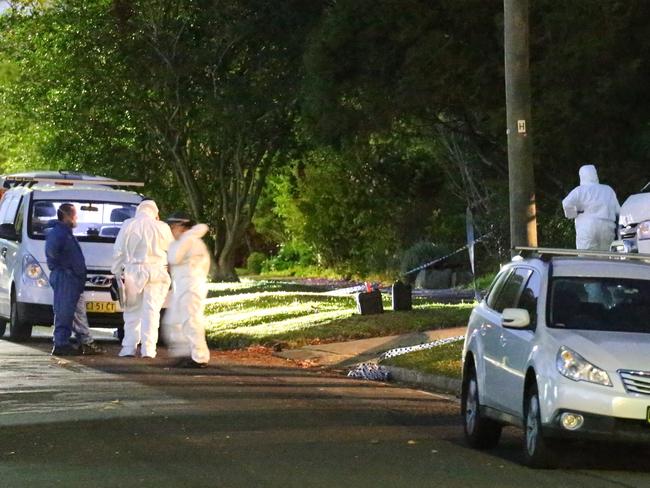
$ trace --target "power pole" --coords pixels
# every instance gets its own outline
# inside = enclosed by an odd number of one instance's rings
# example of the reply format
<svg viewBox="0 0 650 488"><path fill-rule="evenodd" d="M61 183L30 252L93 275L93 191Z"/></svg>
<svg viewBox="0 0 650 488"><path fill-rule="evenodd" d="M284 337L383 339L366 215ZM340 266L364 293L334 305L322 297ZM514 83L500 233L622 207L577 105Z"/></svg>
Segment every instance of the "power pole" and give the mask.
<svg viewBox="0 0 650 488"><path fill-rule="evenodd" d="M531 97L529 63L529 0L504 0L504 37L508 151L510 212L510 226L511 246L537 246L537 230L534 174L532 161L531 116Z"/></svg>

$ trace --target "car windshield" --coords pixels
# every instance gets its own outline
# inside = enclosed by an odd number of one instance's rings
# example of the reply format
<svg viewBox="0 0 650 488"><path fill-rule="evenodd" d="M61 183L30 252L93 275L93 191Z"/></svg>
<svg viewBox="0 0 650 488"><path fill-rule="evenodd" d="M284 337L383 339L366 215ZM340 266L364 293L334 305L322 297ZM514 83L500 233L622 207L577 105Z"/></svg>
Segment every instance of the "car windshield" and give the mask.
<svg viewBox="0 0 650 488"><path fill-rule="evenodd" d="M650 333L650 280L618 278L575 278L557 277L552 280L549 320L549 327L571 329Z"/></svg>
<svg viewBox="0 0 650 488"><path fill-rule="evenodd" d="M57 210L64 203L70 203L75 206L77 213L77 225L73 230L74 235L81 241L114 242L123 222L135 215L137 204L105 202L86 202L43 200L36 200L32 202L29 221L29 236L35 239L44 238L57 220Z"/></svg>

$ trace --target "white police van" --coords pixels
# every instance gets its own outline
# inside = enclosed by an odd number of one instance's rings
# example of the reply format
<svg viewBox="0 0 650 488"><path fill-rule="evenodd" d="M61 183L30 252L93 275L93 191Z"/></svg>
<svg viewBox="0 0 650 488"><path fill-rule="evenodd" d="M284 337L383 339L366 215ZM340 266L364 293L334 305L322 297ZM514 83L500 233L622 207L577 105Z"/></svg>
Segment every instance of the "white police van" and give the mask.
<svg viewBox="0 0 650 488"><path fill-rule="evenodd" d="M110 291L112 279L111 269L113 244L123 222L134 215L137 205L144 199L141 194L120 188L142 186L142 183L125 182L77 173L59 172L40 172L9 175L0 178L4 192L0 201L0 336L4 335L8 324L10 339L22 342L31 337L33 325L53 325L53 292L48 280L50 271L47 267L45 253L45 237L57 219L57 208L64 203L72 203L77 210L78 224L73 230L85 257L88 274L84 293L90 326L123 328L122 311Z"/></svg>

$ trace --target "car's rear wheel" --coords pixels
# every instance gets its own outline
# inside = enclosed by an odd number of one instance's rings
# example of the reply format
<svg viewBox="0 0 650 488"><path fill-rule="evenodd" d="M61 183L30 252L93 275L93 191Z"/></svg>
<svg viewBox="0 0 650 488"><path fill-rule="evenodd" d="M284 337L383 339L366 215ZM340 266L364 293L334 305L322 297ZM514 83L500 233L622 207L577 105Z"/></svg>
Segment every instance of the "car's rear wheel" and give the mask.
<svg viewBox="0 0 650 488"><path fill-rule="evenodd" d="M480 449L487 449L497 445L501 435L502 425L492 420L481 415L480 410L478 384L475 371L472 367L467 373L463 383L462 400L462 409L465 437L470 446Z"/></svg>
<svg viewBox="0 0 650 488"><path fill-rule="evenodd" d="M6 331L7 322L4 320L0 320L0 337L3 337Z"/></svg>
<svg viewBox="0 0 650 488"><path fill-rule="evenodd" d="M19 315L17 303L14 297L12 295L11 306L11 315L9 324L10 328L10 339L17 342L22 342L28 340L32 334L32 325L23 321Z"/></svg>
<svg viewBox="0 0 650 488"><path fill-rule="evenodd" d="M524 440L524 460L526 465L533 468L549 468L554 467L556 460L556 453L550 440L544 436L541 420L539 397L537 387L534 383L528 390L525 400L525 416L524 427L525 431Z"/></svg>

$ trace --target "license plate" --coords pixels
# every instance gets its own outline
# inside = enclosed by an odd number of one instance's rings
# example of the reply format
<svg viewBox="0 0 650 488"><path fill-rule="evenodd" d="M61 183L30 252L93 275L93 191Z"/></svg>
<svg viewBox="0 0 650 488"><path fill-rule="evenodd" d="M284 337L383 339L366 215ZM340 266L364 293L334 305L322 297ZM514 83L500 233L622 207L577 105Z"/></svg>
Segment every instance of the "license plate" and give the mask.
<svg viewBox="0 0 650 488"><path fill-rule="evenodd" d="M115 302L106 302L90 301L86 303L86 311L94 313L115 313L117 310Z"/></svg>

